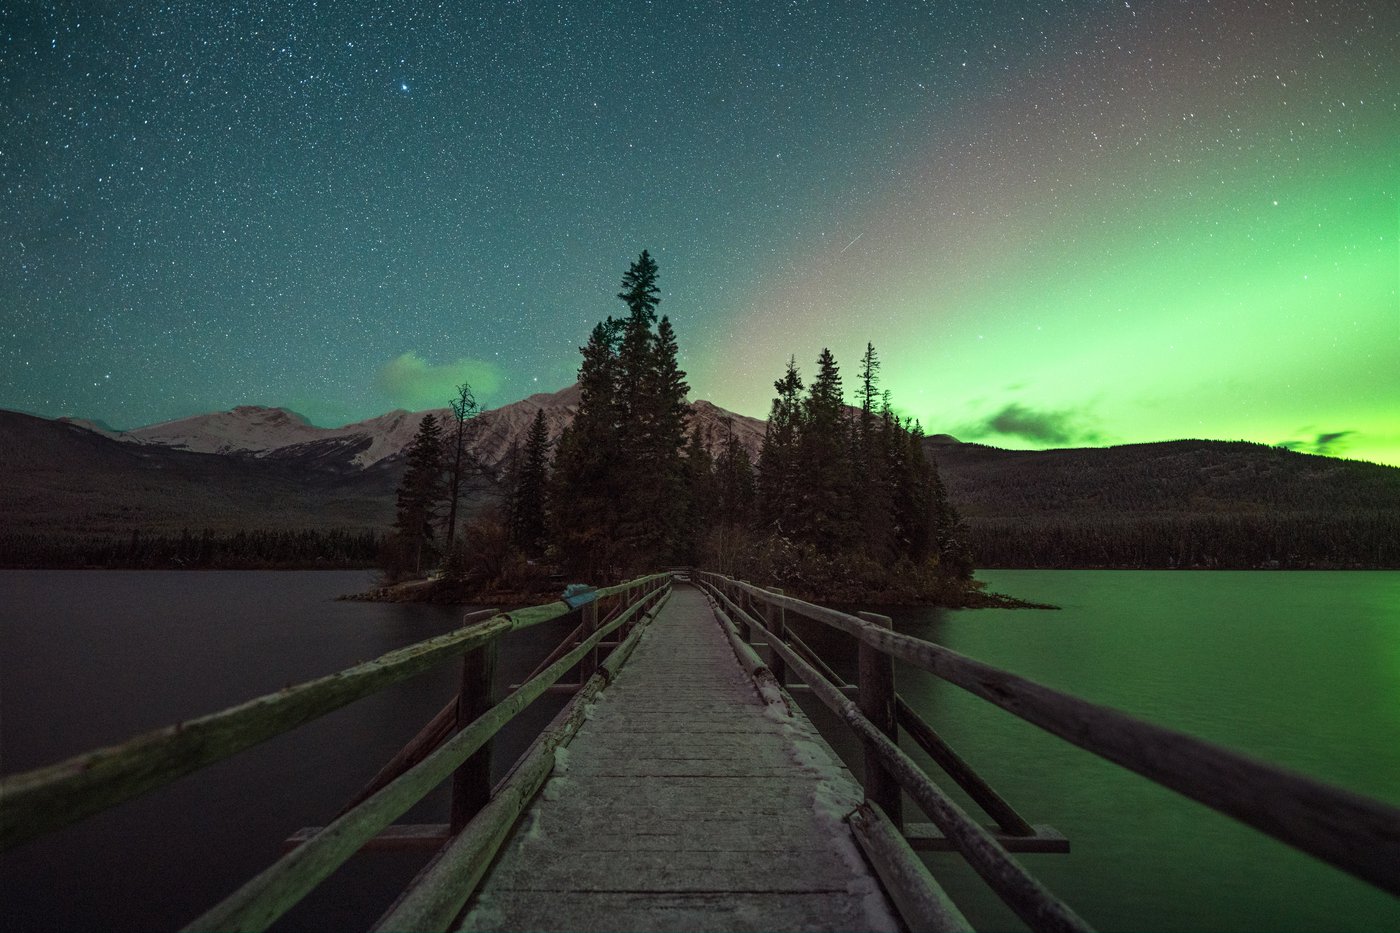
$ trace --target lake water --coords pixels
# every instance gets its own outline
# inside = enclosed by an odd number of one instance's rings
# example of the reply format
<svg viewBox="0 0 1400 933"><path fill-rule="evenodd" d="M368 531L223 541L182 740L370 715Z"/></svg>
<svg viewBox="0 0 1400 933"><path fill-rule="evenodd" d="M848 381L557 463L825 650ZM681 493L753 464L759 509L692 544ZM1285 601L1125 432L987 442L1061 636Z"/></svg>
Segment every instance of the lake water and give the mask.
<svg viewBox="0 0 1400 933"><path fill-rule="evenodd" d="M891 613L899 630L949 647L1031 679L1400 806L1400 572L1010 571L980 572L993 590L1062 607L1061 611L995 610L898 610ZM1024 865L1099 929L1229 930L1400 930L1400 901L1219 814L1092 755L921 671L900 665L897 688L988 781L1032 823L1049 823L1072 839L1070 855L1023 855ZM957 856L938 854L928 862L978 928L1020 927ZM854 674L854 659L842 636L824 636L824 653L842 658L846 674ZM840 749L857 766L855 747L846 741ZM980 813L963 795L954 794L969 812Z"/></svg>
<svg viewBox="0 0 1400 933"><path fill-rule="evenodd" d="M897 627L1053 686L1400 805L1400 573L1185 573L1106 571L995 571L982 574L995 590L1064 607L1059 612L904 610L895 614ZM0 571L0 772L15 773L333 671L456 626L462 609L331 601L370 583L364 573ZM900 668L900 690L1033 823L1049 823L1072 838L1073 854L1023 856L1026 865L1091 923L1103 929L1241 930L1400 929L1400 901L1051 736L921 672ZM450 664L110 811L0 857L0 920L7 929L152 929L180 927L271 862L291 830L325 822L455 691L455 668ZM424 861L418 855L359 855L279 925L287 930L367 927ZM929 862L976 924L999 928L1019 926L954 856L937 855ZM523 675L571 626L563 621L513 636L501 659L503 677ZM498 771L562 703L545 696L505 738ZM806 632L840 668L852 665L853 651L837 633ZM405 822L437 822L446 817L441 793L406 815Z"/></svg>
<svg viewBox="0 0 1400 933"><path fill-rule="evenodd" d="M366 572L0 571L0 770L9 775L323 675L457 627L464 608L333 601L335 596L369 588L372 576ZM0 856L0 925L11 930L93 929L128 930L179 929L273 861L284 838L303 825L322 825L455 694L458 666L450 663L76 825ZM280 929L367 929L427 859L416 854L375 853L357 856L279 924ZM558 620L506 638L499 662L499 675L519 679L573 627ZM498 775L562 704L562 698L545 695L502 732ZM448 808L442 789L401 818L403 822L444 822Z"/></svg>

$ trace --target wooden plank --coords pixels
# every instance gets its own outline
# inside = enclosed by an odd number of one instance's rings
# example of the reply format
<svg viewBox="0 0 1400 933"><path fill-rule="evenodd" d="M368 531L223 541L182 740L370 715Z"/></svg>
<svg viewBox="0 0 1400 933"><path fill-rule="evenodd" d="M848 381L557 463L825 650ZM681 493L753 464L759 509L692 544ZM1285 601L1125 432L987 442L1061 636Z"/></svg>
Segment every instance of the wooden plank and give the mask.
<svg viewBox="0 0 1400 933"><path fill-rule="evenodd" d="M544 900L529 892L506 892L491 908L472 908L461 928L484 931L568 929L580 933L614 933L626 929L681 933L710 930L734 933L770 933L775 930L869 930L867 915L844 888L819 892L789 892L781 890L739 893L729 891L700 893L635 891L559 892ZM569 918L567 927L560 924L560 916Z"/></svg>
<svg viewBox="0 0 1400 933"><path fill-rule="evenodd" d="M381 851L411 851L436 850L453 837L448 823L433 824L392 824L366 842L358 851L362 852ZM303 827L282 843L282 852L289 852L324 831L324 826Z"/></svg>
<svg viewBox="0 0 1400 933"><path fill-rule="evenodd" d="M423 761L345 815L332 822L322 832L283 857L191 924L187 930L262 930L272 923L363 845L445 779L513 717L581 659L610 629L623 623L623 616L608 627L600 630L529 683L453 736Z"/></svg>
<svg viewBox="0 0 1400 933"><path fill-rule="evenodd" d="M600 923L610 929L893 929L897 924L841 817L860 802L861 790L800 713L786 714L761 701L715 616L695 589L678 588L666 613L598 704L568 751L566 767L556 771L484 882L464 924L468 927L583 929ZM735 726L724 733L695 733L682 705L669 702L677 693L727 699ZM666 705L665 729L657 729L656 704ZM600 918L575 911L605 909L618 908ZM762 903L763 916L747 916Z"/></svg>
<svg viewBox="0 0 1400 933"><path fill-rule="evenodd" d="M837 858L814 860L811 852L794 848L716 852L712 850L647 851L595 852L586 841L576 845L556 846L550 851L562 870L540 864L537 856L533 863L514 860L492 872L491 882L493 897L512 891L528 891L544 901L566 892L644 891L662 893L726 891L735 894L780 890L795 893L821 893L841 887L834 879L841 878L849 869Z"/></svg>
<svg viewBox="0 0 1400 933"><path fill-rule="evenodd" d="M789 683L784 686L785 690L791 694L807 694L812 692L812 688L805 684L793 683ZM838 688L848 697L854 699L858 697L858 687L853 684L844 684Z"/></svg>
<svg viewBox="0 0 1400 933"><path fill-rule="evenodd" d="M1070 840L1053 827L1043 824L1032 825L1030 835L1010 834L996 827L985 827L986 831L1008 852L1021 853L1065 854L1070 852ZM934 825L929 823L910 823L905 825L903 832L914 850L936 852L955 851L957 846Z"/></svg>
<svg viewBox="0 0 1400 933"><path fill-rule="evenodd" d="M349 811L425 758L445 741L456 730L458 699L454 697L397 753L376 774L336 815L340 816Z"/></svg>
<svg viewBox="0 0 1400 933"><path fill-rule="evenodd" d="M750 588L757 597L778 601L790 611L833 626L890 655L929 672L1069 742L1240 821L1393 894L1400 895L1400 812L1400 808L1338 788L1191 736L1138 719L1113 708L1086 701L914 637L881 629L845 613Z"/></svg>
<svg viewBox="0 0 1400 933"><path fill-rule="evenodd" d="M1026 836L1035 834L1032 826L961 758L915 710L900 697L896 696L896 709L900 724L933 761L959 785L1001 828L1006 834Z"/></svg>
<svg viewBox="0 0 1400 933"><path fill-rule="evenodd" d="M627 639L604 663L543 734L535 740L498 789L488 804L418 876L374 926L374 930L445 930L469 898L515 822L556 764L556 749L566 746L588 717L588 705L617 674L644 633L644 626L634 626ZM647 603L641 600L583 644L601 639L602 635L640 613Z"/></svg>
<svg viewBox="0 0 1400 933"><path fill-rule="evenodd" d="M109 808L303 724L490 641L514 627L511 619L501 615L491 620L388 653L375 660L206 716L150 732L124 743L80 755L54 765L5 778L0 784L0 851Z"/></svg>
<svg viewBox="0 0 1400 933"><path fill-rule="evenodd" d="M910 933L958 933L972 930L971 925L934 878L898 829L876 804L868 801L848 816L848 821L863 852L875 867L885 889L889 893Z"/></svg>
<svg viewBox="0 0 1400 933"><path fill-rule="evenodd" d="M487 713L495 704L495 673L497 665L499 641L494 641L468 652L463 658L455 721L462 726L471 723ZM458 832L491 798L492 740L488 739L456 769L453 775L451 794L450 823L452 832Z"/></svg>
<svg viewBox="0 0 1400 933"><path fill-rule="evenodd" d="M786 639L787 635L785 620L785 611L780 604L767 604L766 620L770 629L779 640ZM780 687L784 685L787 679L785 662L780 654L771 651L769 665L777 682ZM779 596L784 595L782 589L769 587L768 591Z"/></svg>
<svg viewBox="0 0 1400 933"><path fill-rule="evenodd" d="M848 699L789 646L780 644L776 649L785 653L794 672L814 688L814 692L874 751L907 792L950 839L969 864L1012 910L1033 930L1089 930L1086 923L1013 860L987 831L972 821L956 802L950 798L903 752Z"/></svg>
<svg viewBox="0 0 1400 933"><path fill-rule="evenodd" d="M962 759L900 695L895 693L895 704L898 721L916 743L986 812L1009 834L1033 834L1029 823ZM858 693L817 656L813 650L794 633L790 639L800 654L847 696ZM802 684L802 689L810 691L810 687Z"/></svg>
<svg viewBox="0 0 1400 933"><path fill-rule="evenodd" d="M892 658L861 642L858 646L858 706L865 718L892 742L898 742L898 722L895 710L895 672ZM877 805L896 827L902 825L902 793L899 783L885 765L877 748L866 741L864 745L864 785L867 799ZM888 616L863 612L858 615L866 622L886 628L893 625Z"/></svg>
<svg viewBox="0 0 1400 933"><path fill-rule="evenodd" d="M765 703L780 707L790 712L787 698L775 673L764 664L754 648L745 642L731 619L715 604L712 608L723 633L730 644L738 661L752 680L755 688Z"/></svg>

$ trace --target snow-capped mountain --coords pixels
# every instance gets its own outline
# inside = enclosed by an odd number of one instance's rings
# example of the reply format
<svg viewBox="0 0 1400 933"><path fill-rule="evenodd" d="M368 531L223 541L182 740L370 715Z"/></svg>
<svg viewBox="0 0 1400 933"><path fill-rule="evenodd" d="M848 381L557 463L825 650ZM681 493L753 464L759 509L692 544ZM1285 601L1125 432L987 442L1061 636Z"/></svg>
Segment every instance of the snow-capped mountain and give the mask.
<svg viewBox="0 0 1400 933"><path fill-rule="evenodd" d="M270 459L300 460L320 468L360 471L397 456L409 445L424 416L430 413L445 423L451 422L451 411L446 408L415 412L397 410L366 420L334 428L317 427L287 409L258 406L240 406L228 411L198 415L122 432L113 431L95 423L77 419L64 419L71 424L126 443L153 445L187 451ZM577 384L556 392L536 394L477 416L471 426L469 446L478 461L494 471L501 467L515 444L523 444L537 411L543 410L552 441L573 421L580 399ZM690 431L698 434L712 451L717 452L731 430L756 460L764 431L764 421L726 411L702 399L691 404Z"/></svg>

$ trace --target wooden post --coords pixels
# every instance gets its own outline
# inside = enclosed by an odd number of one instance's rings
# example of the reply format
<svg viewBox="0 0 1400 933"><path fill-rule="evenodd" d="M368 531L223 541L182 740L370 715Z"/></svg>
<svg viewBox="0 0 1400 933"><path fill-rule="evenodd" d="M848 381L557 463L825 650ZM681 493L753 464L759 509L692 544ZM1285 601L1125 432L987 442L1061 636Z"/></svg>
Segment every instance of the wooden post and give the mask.
<svg viewBox="0 0 1400 933"><path fill-rule="evenodd" d="M456 730L460 731L495 705L494 685L499 639L494 639L489 643L464 654L456 715ZM454 772L451 801L450 832L457 833L490 801L492 786L492 740L488 740Z"/></svg>
<svg viewBox="0 0 1400 933"><path fill-rule="evenodd" d="M746 589L736 587L736 603L739 607L752 614L754 610L754 603ZM753 642L753 633L751 627L740 619L736 619L741 636L745 642ZM749 581L741 581L746 585Z"/></svg>
<svg viewBox="0 0 1400 933"><path fill-rule="evenodd" d="M785 624L785 610L781 605L770 605L765 607L765 619L773 638L780 642L786 641L787 635ZM768 666L780 686L784 685L786 681L786 661L776 648L770 646ZM768 587L767 591L780 596L785 594L781 588Z"/></svg>
<svg viewBox="0 0 1400 933"><path fill-rule="evenodd" d="M582 606L582 631L580 635L580 640L586 640L594 634L598 626L598 603L596 598ZM585 654L579 665L580 676L579 684L585 684L597 669L598 663L597 647Z"/></svg>
<svg viewBox="0 0 1400 933"><path fill-rule="evenodd" d="M858 706L863 715L893 742L898 742L894 659L861 640L859 644L858 669ZM903 827L901 789L896 777L886 769L871 743L865 741L864 766L864 786L866 798L882 808L896 827ZM866 621L885 628L893 628L890 617L861 611L857 616Z"/></svg>

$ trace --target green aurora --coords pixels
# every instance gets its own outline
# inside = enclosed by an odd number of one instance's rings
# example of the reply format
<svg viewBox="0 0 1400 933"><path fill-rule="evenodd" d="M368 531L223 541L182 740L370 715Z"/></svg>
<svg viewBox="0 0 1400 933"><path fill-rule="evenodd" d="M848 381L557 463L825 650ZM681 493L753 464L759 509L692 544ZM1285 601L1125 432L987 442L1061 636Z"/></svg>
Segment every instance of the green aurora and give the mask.
<svg viewBox="0 0 1400 933"><path fill-rule="evenodd" d="M245 404L288 405L324 426L440 404L463 377L491 408L569 384L592 322L617 312L617 277L644 247L660 261L664 311L675 324L693 396L760 418L790 354L809 375L820 348L831 346L851 383L866 341L876 344L895 406L932 431L1014 448L1195 438L1242 439L1400 465L1400 8L1393 0L1160 2L1068 0L1055 4L534 4L481 7L385 3L369 18L354 3L329 10L266 3L137 8L19 4L5 23L10 52L0 63L0 172L9 201L0 219L0 405L46 415L98 418L122 429Z"/></svg>
<svg viewBox="0 0 1400 933"><path fill-rule="evenodd" d="M1239 439L1400 465L1400 254L1397 249L1400 143L1394 58L1384 65L1361 43L1298 22L1265 36L1218 18L1213 32L1158 13L1147 44L1113 45L1101 35L1086 37L1081 66L1054 82L1039 72L1022 74L971 106L980 118L953 137L938 138L891 183L880 204L804 256L792 256L750 305L721 359L703 359L694 368L699 386L726 385L714 398L720 404L750 411L791 352L809 373L820 345L833 346L850 382L866 339L875 343L895 406L930 429L1008 447L1080 446L1189 438ZM1168 68L1175 83L1168 91L1142 71L1144 61ZM710 373L734 366L736 352L750 376L725 383Z"/></svg>

